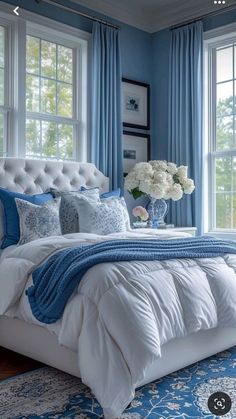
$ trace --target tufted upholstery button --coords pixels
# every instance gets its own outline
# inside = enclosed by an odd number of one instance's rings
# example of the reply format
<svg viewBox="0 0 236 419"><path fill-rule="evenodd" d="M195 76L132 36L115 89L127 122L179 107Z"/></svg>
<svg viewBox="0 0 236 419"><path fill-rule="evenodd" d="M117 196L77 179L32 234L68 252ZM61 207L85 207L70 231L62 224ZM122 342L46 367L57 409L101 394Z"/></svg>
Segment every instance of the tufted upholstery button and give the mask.
<svg viewBox="0 0 236 419"><path fill-rule="evenodd" d="M93 164L89 163L65 162L36 160L17 158L0 158L0 187L4 187L10 190L29 194L40 193L52 187L55 187L60 190L74 190L79 189L82 184L88 187L99 186L103 192L108 191L108 180L102 173L97 170Z"/></svg>

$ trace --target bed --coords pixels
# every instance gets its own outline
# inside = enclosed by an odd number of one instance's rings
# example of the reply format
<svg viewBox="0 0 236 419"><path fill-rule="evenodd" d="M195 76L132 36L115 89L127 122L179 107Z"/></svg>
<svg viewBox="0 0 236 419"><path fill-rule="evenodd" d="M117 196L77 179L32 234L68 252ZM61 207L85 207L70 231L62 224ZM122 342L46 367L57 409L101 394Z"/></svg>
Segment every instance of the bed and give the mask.
<svg viewBox="0 0 236 419"><path fill-rule="evenodd" d="M109 190L109 180L91 164L87 163L43 161L26 159L10 158L0 158L0 186L13 191L31 194L44 192L50 188L56 187L61 190L75 190L83 186L88 188L99 187L102 193ZM78 362L78 352L58 343L58 338L53 329L49 330L41 325L25 321L15 315L0 315L0 345L76 376L80 378L81 374ZM231 347L236 344L236 329L232 324L228 327L213 327L208 330L201 330L183 337L173 339L163 345L161 349L161 357L156 358L147 366L145 373L135 385L136 388L204 358ZM104 416L109 419L115 417L108 408ZM159 235L168 235L168 232L162 231ZM146 236L147 232L140 231L140 235ZM0 260L0 266L4 257L3 253ZM185 237L180 234L176 237Z"/></svg>

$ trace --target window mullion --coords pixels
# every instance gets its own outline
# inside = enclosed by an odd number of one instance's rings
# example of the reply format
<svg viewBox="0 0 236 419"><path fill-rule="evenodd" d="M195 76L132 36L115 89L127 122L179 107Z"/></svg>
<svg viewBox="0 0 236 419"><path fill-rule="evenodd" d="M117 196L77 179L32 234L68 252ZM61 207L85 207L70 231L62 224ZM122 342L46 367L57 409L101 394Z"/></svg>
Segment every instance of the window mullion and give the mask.
<svg viewBox="0 0 236 419"><path fill-rule="evenodd" d="M58 84L59 86L58 81L58 44L56 44L56 82L55 80L56 84L56 117L58 114Z"/></svg>
<svg viewBox="0 0 236 419"><path fill-rule="evenodd" d="M42 119L40 122L40 155L42 159Z"/></svg>
<svg viewBox="0 0 236 419"><path fill-rule="evenodd" d="M13 147L11 155L25 157L25 135L26 113L26 76L25 78L26 70L26 22L19 19L17 22L17 32L15 35L15 41L16 49L14 58L15 68L15 75L16 85L14 98L14 102L17 115L14 115L15 139L14 147Z"/></svg>
<svg viewBox="0 0 236 419"><path fill-rule="evenodd" d="M210 136L209 145L210 153L209 178L211 182L210 187L210 197L211 195L210 204L210 223L211 229L216 227L216 191L215 168L215 159L213 153L216 149L216 96L217 98L216 91L216 52L215 48L210 50L210 54L209 75L210 80L209 87L209 107L210 105L209 114L210 121L209 125L210 129L209 138Z"/></svg>
<svg viewBox="0 0 236 419"><path fill-rule="evenodd" d="M227 157L236 156L236 149L232 149L234 150L227 150L217 151L210 153L213 155L211 156L218 157Z"/></svg>
<svg viewBox="0 0 236 419"><path fill-rule="evenodd" d="M211 128L212 132L211 133L212 138L211 141L212 144L211 151L216 151L216 123L217 117L216 113L217 105L217 92L216 71L216 49L212 49L212 69L211 90L211 94L212 100L211 105L212 103L211 110L211 121L212 119Z"/></svg>
<svg viewBox="0 0 236 419"><path fill-rule="evenodd" d="M87 113L87 109L88 101L87 103L88 96L88 92L87 79L88 71L87 64L88 66L87 55L87 48L85 45L81 45L76 51L77 57L76 64L77 62L77 90L81 91L80 101L77 101L78 109L78 117L80 122L78 126L79 140L78 146L80 154L81 155L77 154L77 159L79 158L80 161L87 161L87 157L90 145L87 142L88 134Z"/></svg>
<svg viewBox="0 0 236 419"><path fill-rule="evenodd" d="M3 126L3 130L2 135L3 133L2 144L2 151L1 155L4 156L8 155L7 154L7 137L9 126L9 112L7 111L2 111L2 113L0 109L0 117L2 120Z"/></svg>
<svg viewBox="0 0 236 419"><path fill-rule="evenodd" d="M5 85L5 102L2 111L5 114L4 119L4 146L6 155L11 155L15 143L14 140L15 136L14 123L14 114L13 110L14 104L14 61L16 50L15 40L16 32L16 25L10 22L5 28Z"/></svg>
<svg viewBox="0 0 236 419"><path fill-rule="evenodd" d="M42 50L42 42L40 38L39 43L39 112L41 112L42 108L41 104L41 100L42 94L41 96L42 82L41 73L42 73L41 69L41 65L42 57L41 58Z"/></svg>
<svg viewBox="0 0 236 419"><path fill-rule="evenodd" d="M235 137L235 113L236 109L235 98L235 45L233 42L233 142L234 146L236 146Z"/></svg>
<svg viewBox="0 0 236 419"><path fill-rule="evenodd" d="M32 119L43 120L51 122L66 124L73 125L79 125L79 121L75 119L58 116L53 115L44 113L33 112L27 111L26 113L26 117Z"/></svg>
<svg viewBox="0 0 236 419"><path fill-rule="evenodd" d="M59 126L57 122L56 127L56 131L57 145L57 159L61 158L60 157L59 148Z"/></svg>
<svg viewBox="0 0 236 419"><path fill-rule="evenodd" d="M231 156L231 186L230 201L230 205L231 221L231 228L233 228L233 218L234 214L233 207L233 159Z"/></svg>
<svg viewBox="0 0 236 419"><path fill-rule="evenodd" d="M5 27L4 30L4 106L9 106L10 104L10 80L9 76L10 72L10 53L9 49L10 33L9 27Z"/></svg>

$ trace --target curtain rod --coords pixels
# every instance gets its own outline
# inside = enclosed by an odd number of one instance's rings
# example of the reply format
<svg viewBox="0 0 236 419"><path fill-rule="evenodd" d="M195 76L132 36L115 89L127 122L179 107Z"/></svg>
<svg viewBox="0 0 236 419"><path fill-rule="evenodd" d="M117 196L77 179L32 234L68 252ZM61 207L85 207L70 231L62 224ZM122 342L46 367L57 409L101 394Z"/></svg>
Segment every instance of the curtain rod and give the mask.
<svg viewBox="0 0 236 419"><path fill-rule="evenodd" d="M234 5L231 5L208 13L192 19L182 22L182 23L171 26L170 29L171 30L177 29L187 25L201 20L204 18L205 18L217 15L223 13L221 12L226 12L232 10L236 8L236 7L235 3Z"/></svg>
<svg viewBox="0 0 236 419"><path fill-rule="evenodd" d="M73 13L81 16L90 20L98 22L108 26L119 30L121 29L120 27L100 18L98 18L96 17L83 12L81 12L71 7L65 6L62 4L54 0L35 0L38 4L43 3L47 3L58 7L62 9Z"/></svg>

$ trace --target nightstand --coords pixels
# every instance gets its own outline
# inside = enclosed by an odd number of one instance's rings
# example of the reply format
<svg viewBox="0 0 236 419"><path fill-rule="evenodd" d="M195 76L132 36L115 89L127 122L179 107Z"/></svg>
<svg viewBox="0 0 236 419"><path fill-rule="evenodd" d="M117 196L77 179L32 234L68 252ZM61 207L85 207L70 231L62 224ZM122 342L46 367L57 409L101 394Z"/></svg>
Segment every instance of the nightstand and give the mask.
<svg viewBox="0 0 236 419"><path fill-rule="evenodd" d="M190 234L195 237L197 233L197 228L195 227L173 227L175 228L170 228L166 229L167 231L180 232L185 232Z"/></svg>

